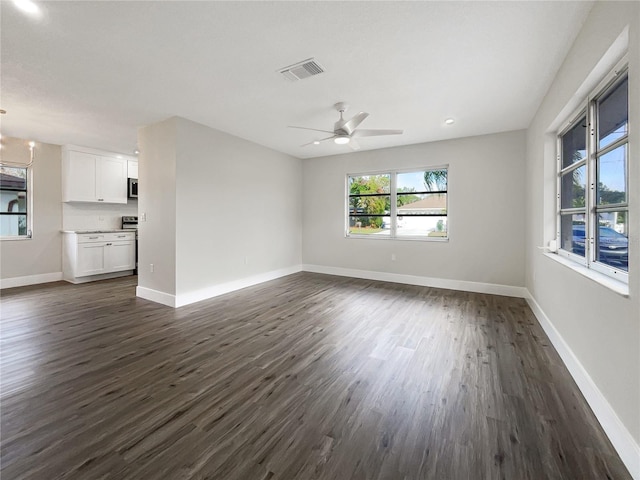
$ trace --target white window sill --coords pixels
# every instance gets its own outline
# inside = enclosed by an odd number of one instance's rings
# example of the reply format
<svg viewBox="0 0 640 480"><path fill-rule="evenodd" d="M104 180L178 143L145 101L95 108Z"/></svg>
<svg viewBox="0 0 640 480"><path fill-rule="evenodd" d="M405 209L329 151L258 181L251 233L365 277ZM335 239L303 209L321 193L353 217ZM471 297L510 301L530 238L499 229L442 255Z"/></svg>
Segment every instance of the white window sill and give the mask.
<svg viewBox="0 0 640 480"><path fill-rule="evenodd" d="M408 236L400 236L392 237L385 235L378 235L374 234L364 235L350 234L352 235L345 235L345 238L352 239L362 239L385 240L415 241L424 242L448 242L450 238L446 237L430 237Z"/></svg>
<svg viewBox="0 0 640 480"><path fill-rule="evenodd" d="M627 297L629 296L629 287L627 283L615 279L582 265L578 264L571 260L554 253L549 253L547 252L543 255L553 260L592 280L622 296Z"/></svg>
<svg viewBox="0 0 640 480"><path fill-rule="evenodd" d="M15 236L13 237L0 237L0 241L14 241L31 240L32 238L32 236Z"/></svg>

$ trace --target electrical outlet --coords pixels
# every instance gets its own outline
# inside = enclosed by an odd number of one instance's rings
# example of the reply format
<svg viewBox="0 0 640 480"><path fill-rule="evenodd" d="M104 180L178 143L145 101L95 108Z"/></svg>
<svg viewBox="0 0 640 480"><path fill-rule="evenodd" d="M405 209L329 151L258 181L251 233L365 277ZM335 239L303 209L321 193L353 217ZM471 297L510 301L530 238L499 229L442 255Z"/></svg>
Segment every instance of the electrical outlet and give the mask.
<svg viewBox="0 0 640 480"><path fill-rule="evenodd" d="M154 265L152 262L150 265L150 273L153 273L154 271Z"/></svg>

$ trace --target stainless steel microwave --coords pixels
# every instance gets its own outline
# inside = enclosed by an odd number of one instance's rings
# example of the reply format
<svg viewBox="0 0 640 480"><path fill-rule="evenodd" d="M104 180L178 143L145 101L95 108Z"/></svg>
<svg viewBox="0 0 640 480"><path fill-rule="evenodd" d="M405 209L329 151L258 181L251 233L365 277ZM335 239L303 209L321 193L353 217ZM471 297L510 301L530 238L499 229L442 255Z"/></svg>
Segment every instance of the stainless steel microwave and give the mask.
<svg viewBox="0 0 640 480"><path fill-rule="evenodd" d="M138 179L133 178L129 178L128 181L128 198L137 198L138 196Z"/></svg>

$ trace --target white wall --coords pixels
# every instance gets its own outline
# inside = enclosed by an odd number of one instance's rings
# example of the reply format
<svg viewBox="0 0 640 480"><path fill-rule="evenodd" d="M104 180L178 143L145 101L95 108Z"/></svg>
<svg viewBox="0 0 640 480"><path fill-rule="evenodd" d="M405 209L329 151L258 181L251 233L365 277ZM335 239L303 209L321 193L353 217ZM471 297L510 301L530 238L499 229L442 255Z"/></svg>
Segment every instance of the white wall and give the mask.
<svg viewBox="0 0 640 480"><path fill-rule="evenodd" d="M525 140L524 130L505 133L310 159L304 161L303 179L303 264L351 269L520 287L524 286L524 174ZM434 242L345 238L345 176L350 173L435 166L449 164L449 242ZM393 252L397 260L390 260Z"/></svg>
<svg viewBox="0 0 640 480"><path fill-rule="evenodd" d="M166 296L174 296L176 292L176 132L176 117L142 128L138 131L139 158L138 209L139 223L138 227L139 243L138 296L143 288L147 297L168 304ZM154 264L154 272L150 272L150 264ZM154 298L154 292L158 292Z"/></svg>
<svg viewBox="0 0 640 480"><path fill-rule="evenodd" d="M297 159L239 138L184 119L178 119L177 230L177 294L186 294L236 280L299 266L301 262L301 161Z"/></svg>
<svg viewBox="0 0 640 480"><path fill-rule="evenodd" d="M584 371L586 385L589 377L609 404L623 425L619 437L623 437L625 428L637 447L640 442L640 228L639 220L640 204L640 108L640 2L600 2L595 5L527 132L526 201L527 230L526 235L526 285L533 298L561 338L561 342L573 354ZM627 298L612 291L545 256L538 248L555 236L555 177L554 126L565 106L586 93L583 83L627 25L629 29L629 64L631 118L630 143L630 239L629 284L630 294ZM609 434L618 449L623 443L613 439L617 434L610 429ZM634 452L632 444L626 459L627 465ZM595 412L603 422L602 412ZM636 453L635 465L639 465Z"/></svg>
<svg viewBox="0 0 640 480"><path fill-rule="evenodd" d="M0 276L2 287L62 279L62 238L60 230L62 226L61 191L61 147L37 142L34 150L33 179L33 238L25 240L6 240L0 242ZM8 137L3 137L0 160L25 164L29 162L28 140Z"/></svg>
<svg viewBox="0 0 640 480"><path fill-rule="evenodd" d="M138 203L137 199L128 199L127 204L123 204L77 203L62 203L63 219L63 230L79 230L120 229L122 226L122 215L134 216L138 214Z"/></svg>
<svg viewBox="0 0 640 480"><path fill-rule="evenodd" d="M299 270L301 262L301 161L289 156L182 118L175 117L164 122L140 130L139 141L141 151L139 163L139 211L147 213L147 223L140 223L140 273L138 294L176 306L207 298L240 287ZM155 273L149 273L149 263L154 263ZM144 290L151 289L165 296L161 297Z"/></svg>

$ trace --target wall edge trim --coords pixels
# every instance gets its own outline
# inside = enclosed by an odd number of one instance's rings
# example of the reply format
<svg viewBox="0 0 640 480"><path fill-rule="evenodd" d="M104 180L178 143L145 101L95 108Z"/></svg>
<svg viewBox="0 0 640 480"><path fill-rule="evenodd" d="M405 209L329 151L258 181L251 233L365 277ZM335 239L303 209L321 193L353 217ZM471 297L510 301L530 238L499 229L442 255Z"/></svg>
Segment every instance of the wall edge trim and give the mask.
<svg viewBox="0 0 640 480"><path fill-rule="evenodd" d="M337 267L308 264L303 264L303 271L325 274L352 277L373 280L422 286L455 290L523 298L527 298L527 291L525 287L521 287L488 283L446 279L375 271L352 269Z"/></svg>
<svg viewBox="0 0 640 480"><path fill-rule="evenodd" d="M165 305L171 307L175 308L176 304L176 296L174 295L144 287L138 286L136 288L136 296L141 298Z"/></svg>
<svg viewBox="0 0 640 480"><path fill-rule="evenodd" d="M30 285L59 281L63 280L63 276L62 272L53 272L49 273L16 277L0 279L0 289L11 288Z"/></svg>
<svg viewBox="0 0 640 480"><path fill-rule="evenodd" d="M175 296L175 308L180 307L235 291L299 272L302 270L301 264L254 275L244 278L213 285L193 291L179 294Z"/></svg>

